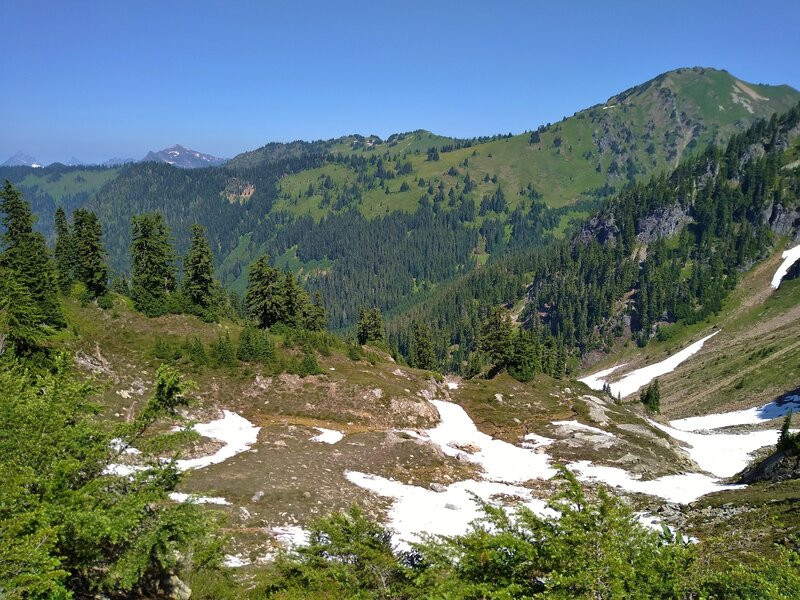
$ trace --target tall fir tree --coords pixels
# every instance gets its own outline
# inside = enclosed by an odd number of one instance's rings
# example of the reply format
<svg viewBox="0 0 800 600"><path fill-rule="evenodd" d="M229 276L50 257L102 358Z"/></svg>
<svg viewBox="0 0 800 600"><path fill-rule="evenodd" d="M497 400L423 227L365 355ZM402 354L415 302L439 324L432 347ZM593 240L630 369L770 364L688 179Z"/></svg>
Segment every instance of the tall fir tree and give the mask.
<svg viewBox="0 0 800 600"><path fill-rule="evenodd" d="M510 319L503 308L495 307L491 311L480 332L479 349L485 353L494 370L498 371L508 367L511 361L513 351L512 338L513 327Z"/></svg>
<svg viewBox="0 0 800 600"><path fill-rule="evenodd" d="M58 287L62 293L68 293L74 280L74 238L65 212L62 207L58 207L54 216L56 241L55 242L55 263L58 280Z"/></svg>
<svg viewBox="0 0 800 600"><path fill-rule="evenodd" d="M265 254L251 265L248 277L248 285L245 297L245 302L248 313L258 324L262 328L267 328L283 319L285 307L283 295L284 289L284 278L279 270L269 264L269 256Z"/></svg>
<svg viewBox="0 0 800 600"><path fill-rule="evenodd" d="M426 324L415 320L412 324L412 334L410 358L409 361L412 367L429 370L435 370L437 361L432 339L431 328Z"/></svg>
<svg viewBox="0 0 800 600"><path fill-rule="evenodd" d="M53 263L50 257L44 237L39 233L33 231L34 218L31 212L29 203L23 199L20 193L7 179L0 195L0 210L5 231L2 236L3 251L0 255L0 267L5 267L13 272L18 283L27 290L38 309L43 321L50 325L60 327L64 325L64 318L57 298L57 279Z"/></svg>
<svg viewBox="0 0 800 600"><path fill-rule="evenodd" d="M189 249L184 260L184 273L182 283L182 290L187 300L191 306L204 312L215 309L217 295L214 274L213 255L205 234L205 228L198 224L193 224L190 228L191 241Z"/></svg>
<svg viewBox="0 0 800 600"><path fill-rule="evenodd" d="M313 302L306 304L304 319L305 328L312 331L322 331L326 329L328 321L327 312L320 291L314 293Z"/></svg>
<svg viewBox="0 0 800 600"><path fill-rule="evenodd" d="M23 357L30 354L39 347L44 338L44 332L41 326L42 318L39 308L29 293L16 279L14 272L8 269L0 267L0 357L12 355Z"/></svg>
<svg viewBox="0 0 800 600"><path fill-rule="evenodd" d="M380 309L376 307L369 309L365 309L362 307L359 311L359 320L357 324L357 331L356 333L359 344L363 345L372 342L384 343L385 339L385 331L383 319Z"/></svg>
<svg viewBox="0 0 800 600"><path fill-rule="evenodd" d="M175 254L170 238L170 232L159 211L135 216L132 220L132 242L131 246L132 260L131 295L136 309L150 316L157 316L167 313L167 297L175 288L176 281Z"/></svg>
<svg viewBox="0 0 800 600"><path fill-rule="evenodd" d="M100 223L95 212L83 209L77 209L73 214L73 233L74 271L76 280L83 283L90 294L95 297L99 297L107 293L108 279L108 269L105 262L107 254L102 242L102 232Z"/></svg>

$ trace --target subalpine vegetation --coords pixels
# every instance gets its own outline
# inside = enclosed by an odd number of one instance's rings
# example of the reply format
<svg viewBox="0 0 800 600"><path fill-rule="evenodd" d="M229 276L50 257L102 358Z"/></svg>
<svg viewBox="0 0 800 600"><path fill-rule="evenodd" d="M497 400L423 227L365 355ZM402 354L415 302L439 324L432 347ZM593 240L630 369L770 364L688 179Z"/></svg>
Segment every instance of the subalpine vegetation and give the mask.
<svg viewBox="0 0 800 600"><path fill-rule="evenodd" d="M718 553L715 539L686 544L680 536L649 531L637 522L628 506L603 491L590 498L566 472L562 494L551 503L559 518L485 507L487 527L477 527L462 536L424 541L407 553L394 550L389 532L355 511L317 521L308 546L282 556L248 589L237 589L220 566L219 530L204 511L168 500L180 479L171 457L190 432L162 435L188 401L188 392L176 368L160 367L153 396L129 422L113 426L99 417L90 388L71 371L69 357L54 350L48 338L66 324L58 293L74 293L102 308L110 293L129 293L133 307L150 316L183 311L210 320L235 317L248 325L236 344L226 332L210 347L195 339L187 339L186 352L224 369L241 362L277 361L272 333L279 331L301 349L300 373L317 372L316 351L329 342L322 300L307 293L294 276L271 265L266 255L251 269L245 299L229 296L215 283L211 248L202 229L189 227L190 248L179 270L169 228L156 212L134 217L131 280L110 283L97 221L89 211L56 215L58 233L54 255L34 228L30 208L15 188L6 182L0 200L3 234L0 252L0 506L0 592L10 598L154 597L178 574L193 582L196 597L352 598L794 598L800 595L800 561L792 540L768 557ZM786 132L798 126L800 107L733 138L725 149L710 149L683 163L674 173L626 189L575 237L546 249L511 254L432 295L429 303L386 328L378 308L365 309L356 332L361 342L393 345L421 368L448 366L490 376L501 369L524 381L541 372L561 377L569 355L602 346L618 327L619 301L638 343L646 345L661 323L701 319L718 310L741 269L764 254L772 243L764 208L797 202L797 171L780 168ZM669 210L692 221L669 236L654 233L649 218ZM124 473L115 466L132 445L143 452L144 469ZM513 303L528 282L529 309L518 315L496 305ZM657 410L658 387L643 398ZM786 425L780 444L794 444ZM155 348L169 362L170 348Z"/></svg>

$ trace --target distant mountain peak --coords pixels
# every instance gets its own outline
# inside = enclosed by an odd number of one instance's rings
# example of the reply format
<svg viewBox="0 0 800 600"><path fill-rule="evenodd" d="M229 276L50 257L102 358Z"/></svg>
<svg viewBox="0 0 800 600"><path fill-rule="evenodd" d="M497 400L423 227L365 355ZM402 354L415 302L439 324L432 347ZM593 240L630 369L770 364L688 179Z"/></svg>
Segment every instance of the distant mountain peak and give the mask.
<svg viewBox="0 0 800 600"><path fill-rule="evenodd" d="M19 151L3 163L2 166L25 166L37 168L42 166L35 158L20 151Z"/></svg>
<svg viewBox="0 0 800 600"><path fill-rule="evenodd" d="M226 159L216 157L191 149L185 147L179 144L176 144L168 148L158 151L151 151L143 158L143 162L160 162L167 163L180 168L186 168L188 169L215 166L219 166L225 163Z"/></svg>

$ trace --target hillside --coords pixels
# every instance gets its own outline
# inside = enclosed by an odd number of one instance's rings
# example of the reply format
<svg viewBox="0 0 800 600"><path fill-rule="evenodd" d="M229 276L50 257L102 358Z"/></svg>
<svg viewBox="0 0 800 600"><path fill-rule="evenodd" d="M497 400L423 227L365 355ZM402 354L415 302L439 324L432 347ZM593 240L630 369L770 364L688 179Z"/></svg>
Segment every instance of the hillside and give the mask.
<svg viewBox="0 0 800 600"><path fill-rule="evenodd" d="M540 141L532 143L532 134L473 140L449 140L424 132L393 136L387 141L356 136L326 142L275 144L241 155L222 168L183 172L137 164L120 170L119 176L94 195L88 206L98 212L103 222L112 269L126 271L130 216L148 210L161 210L173 230L179 254L186 248L188 223L199 221L209 230L223 283L242 292L249 263L266 251L281 265L298 272L327 297L334 327L350 326L360 305L376 305L388 313L418 304L445 282L514 249L534 247L562 235L570 220L587 215L609 194L629 181L674 164L680 157L700 151L708 143L745 128L757 116L788 105L799 96L792 89L745 86L767 100L751 100L748 108L733 100L742 90L728 73L708 70L686 70L670 73L622 95L617 107L604 110L602 104L536 132ZM691 132L676 142L681 127ZM716 105L699 99L715 98Z"/></svg>
<svg viewBox="0 0 800 600"><path fill-rule="evenodd" d="M33 234L25 202L9 183L2 192L8 227L0 269L1 430L26 433L0 436L3 468L13 475L1 490L15 527L29 526L37 537L59 532L49 543L20 545L13 529L12 556L65 567L74 588L137 586L143 596L185 587L178 575L206 597L281 596L276 586L291 587L305 555L310 573L350 567L352 557L364 554L367 570L390 568L418 575L408 588L426 598L426 578L442 576L438 590L467 582L455 571L474 555L483 582L487 556L519 557L527 539L535 549L566 543L566 569L574 569L576 548L595 557L598 540L604 543L602 563L629 564L624 552L659 558L635 568L637 577L657 574L646 590L659 589L664 579L690 590L715 589L746 577L755 590L772 590L771 574L794 578L792 542L799 533L796 480L737 485L749 464L773 451L784 416L800 405L797 390L798 265L800 105L685 159L670 173L622 190L564 240L551 240L542 225L554 212L530 194L527 214L516 211L511 223L525 245L489 237L500 256L450 282L421 292L429 299L410 315L434 328L436 347L464 376L414 369L383 343L359 345L310 325L297 284L261 263L261 298L269 311L276 302L284 316L265 324L259 311L238 312L223 295L199 318L187 315L189 269L175 289L168 262L150 278L140 276L122 296L94 277L103 265L72 269L77 283L57 294L42 238ZM476 216L464 200L451 211L424 205L414 213L376 219L401 257L370 253L369 221L357 213L314 230L331 236L319 240L294 229L297 256L331 242L343 256L357 257L373 275L351 272L352 280L368 287L382 276L376 261L437 272L412 251L444 251ZM137 189L148 202L158 202L148 183L158 178L191 199L192 183L218 184L225 171L211 168L192 178L166 165L150 164ZM259 186L235 188L211 235L218 241L237 205L272 202ZM287 169L311 167L309 156L236 172L267 182ZM79 241L100 242L100 227L85 210L72 221ZM145 265L169 246L168 236L139 234ZM389 324L401 349L409 343L403 317ZM402 552L428 533L452 537ZM121 179L143 171L128 166L103 189L116 189ZM494 527L469 531L469 523L484 514ZM558 570L549 559L522 572ZM78 258L104 257L98 242ZM143 303L144 292L165 297L163 304ZM63 244L58 276L70 273ZM132 307L161 308L151 319ZM526 526L507 518L501 507L515 512ZM344 516L325 516L359 505ZM301 576L296 588L313 585Z"/></svg>

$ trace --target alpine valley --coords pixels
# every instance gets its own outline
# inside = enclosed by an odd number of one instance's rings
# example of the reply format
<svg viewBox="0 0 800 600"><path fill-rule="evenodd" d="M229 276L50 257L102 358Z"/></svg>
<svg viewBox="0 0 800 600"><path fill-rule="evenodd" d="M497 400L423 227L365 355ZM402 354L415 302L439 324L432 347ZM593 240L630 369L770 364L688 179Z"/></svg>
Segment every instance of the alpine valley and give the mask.
<svg viewBox="0 0 800 600"><path fill-rule="evenodd" d="M267 144L226 161L178 146L115 166L32 166L28 156L1 168L3 237L0 259L0 577L0 597L25 598L800 598L800 438L794 413L800 411L800 91L746 82L721 69L687 68L671 71L561 120L518 133L456 140L425 131Z"/></svg>

